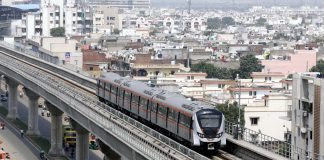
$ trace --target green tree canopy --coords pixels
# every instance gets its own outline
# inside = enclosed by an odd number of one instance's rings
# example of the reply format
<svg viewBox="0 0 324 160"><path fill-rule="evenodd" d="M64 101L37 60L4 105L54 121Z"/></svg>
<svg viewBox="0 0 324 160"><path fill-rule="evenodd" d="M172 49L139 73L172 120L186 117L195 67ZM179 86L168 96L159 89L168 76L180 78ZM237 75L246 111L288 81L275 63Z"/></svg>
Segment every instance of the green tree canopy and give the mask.
<svg viewBox="0 0 324 160"><path fill-rule="evenodd" d="M113 34L119 35L118 34L122 31L116 28L113 29Z"/></svg>
<svg viewBox="0 0 324 160"><path fill-rule="evenodd" d="M58 27L56 28L52 28L50 31L50 35L54 37L65 37L65 28L63 27Z"/></svg>
<svg viewBox="0 0 324 160"><path fill-rule="evenodd" d="M253 55L248 55L240 58L240 66L239 70L240 78L250 78L250 74L253 72L261 72L262 70L262 66L259 60Z"/></svg>
<svg viewBox="0 0 324 160"><path fill-rule="evenodd" d="M309 70L312 72L321 72L319 73L324 74L324 60L320 60L316 62L318 63Z"/></svg>
<svg viewBox="0 0 324 160"><path fill-rule="evenodd" d="M210 29L219 29L220 28L222 23L221 19L216 17L217 18L208 18L207 21L207 28Z"/></svg>
<svg viewBox="0 0 324 160"><path fill-rule="evenodd" d="M232 122L234 123L238 122L239 108L236 102L232 104L230 104L227 102L224 104L217 104L216 107L219 110L224 114L226 121ZM244 118L244 109L241 105L240 115L241 115L240 119L240 123L244 126L245 123Z"/></svg>
<svg viewBox="0 0 324 160"><path fill-rule="evenodd" d="M223 17L222 20L222 24L225 28L225 26L235 25L235 22L233 18L231 17Z"/></svg>
<svg viewBox="0 0 324 160"><path fill-rule="evenodd" d="M207 77L210 78L227 79L233 79L233 75L235 75L236 71L236 70L225 68L220 68L216 67L210 63L200 62L196 64L192 64L191 71L196 72L202 72L207 73Z"/></svg>
<svg viewBox="0 0 324 160"><path fill-rule="evenodd" d="M266 19L261 17L261 18L258 19L256 23L256 25L260 26L264 26L267 21Z"/></svg>

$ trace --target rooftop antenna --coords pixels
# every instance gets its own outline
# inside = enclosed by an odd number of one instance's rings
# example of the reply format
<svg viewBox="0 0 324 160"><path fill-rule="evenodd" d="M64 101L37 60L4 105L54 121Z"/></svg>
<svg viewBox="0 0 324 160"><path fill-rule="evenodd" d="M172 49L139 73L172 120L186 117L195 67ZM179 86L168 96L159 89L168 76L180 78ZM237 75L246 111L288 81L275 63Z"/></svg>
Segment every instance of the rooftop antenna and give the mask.
<svg viewBox="0 0 324 160"><path fill-rule="evenodd" d="M188 12L189 15L191 11L191 0L187 0Z"/></svg>

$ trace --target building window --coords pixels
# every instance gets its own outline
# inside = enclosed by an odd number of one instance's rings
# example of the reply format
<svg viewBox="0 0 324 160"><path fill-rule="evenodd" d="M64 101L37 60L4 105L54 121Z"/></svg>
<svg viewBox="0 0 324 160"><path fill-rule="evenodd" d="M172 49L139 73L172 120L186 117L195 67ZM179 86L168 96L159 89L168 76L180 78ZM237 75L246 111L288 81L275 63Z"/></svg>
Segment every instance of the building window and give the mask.
<svg viewBox="0 0 324 160"><path fill-rule="evenodd" d="M269 81L271 81L273 79L270 77L268 77Z"/></svg>
<svg viewBox="0 0 324 160"><path fill-rule="evenodd" d="M253 91L253 96L256 96L257 92L255 91Z"/></svg>
<svg viewBox="0 0 324 160"><path fill-rule="evenodd" d="M115 20L115 17L110 17L110 20Z"/></svg>
<svg viewBox="0 0 324 160"><path fill-rule="evenodd" d="M310 131L309 133L309 137L312 141L312 131Z"/></svg>
<svg viewBox="0 0 324 160"><path fill-rule="evenodd" d="M249 96L252 96L252 91L249 91Z"/></svg>
<svg viewBox="0 0 324 160"><path fill-rule="evenodd" d="M93 67L92 66L88 68L90 69L88 70L93 71Z"/></svg>
<svg viewBox="0 0 324 160"><path fill-rule="evenodd" d="M265 81L269 80L268 79L268 77L265 77Z"/></svg>
<svg viewBox="0 0 324 160"><path fill-rule="evenodd" d="M252 125L258 125L258 123L259 117L252 117L254 118L250 118L251 124Z"/></svg>
<svg viewBox="0 0 324 160"><path fill-rule="evenodd" d="M77 16L76 15L76 13L73 13L73 17Z"/></svg>
<svg viewBox="0 0 324 160"><path fill-rule="evenodd" d="M50 16L53 17L53 13L50 13Z"/></svg>

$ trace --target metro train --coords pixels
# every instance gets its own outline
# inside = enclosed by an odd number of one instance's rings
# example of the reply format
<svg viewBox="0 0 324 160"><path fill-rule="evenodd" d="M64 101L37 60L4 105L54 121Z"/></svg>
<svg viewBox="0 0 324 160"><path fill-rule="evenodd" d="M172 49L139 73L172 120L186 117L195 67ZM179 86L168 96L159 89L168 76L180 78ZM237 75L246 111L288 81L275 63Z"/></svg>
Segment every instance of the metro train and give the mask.
<svg viewBox="0 0 324 160"><path fill-rule="evenodd" d="M166 91L159 88L151 87L144 83L139 81L133 80L131 78L123 77L111 72L106 72L97 79L97 95L100 101L110 105L131 116L153 127L166 135L178 140L189 147L197 147L204 150L218 150L220 146L226 145L225 128L225 118L222 112L219 111L212 106L199 101L191 101L179 94Z"/></svg>

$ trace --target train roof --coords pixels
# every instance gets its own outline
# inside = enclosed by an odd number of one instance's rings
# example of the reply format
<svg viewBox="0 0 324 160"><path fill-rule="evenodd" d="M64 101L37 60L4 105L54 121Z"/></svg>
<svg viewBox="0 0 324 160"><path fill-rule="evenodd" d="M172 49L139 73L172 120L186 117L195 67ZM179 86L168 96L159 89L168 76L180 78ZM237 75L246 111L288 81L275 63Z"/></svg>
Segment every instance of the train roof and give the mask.
<svg viewBox="0 0 324 160"><path fill-rule="evenodd" d="M107 81L116 85L120 85L125 88L140 95L143 95L147 97L153 98L153 100L159 103L159 102L165 105L176 107L175 109L192 114L202 109L214 109L214 107L206 103L205 103L198 101L191 101L186 98L182 95L164 90L160 88L156 88L150 87L146 84L143 82L137 81L127 77L122 77L119 75L115 73L109 72L103 74L103 75L99 78L105 80L103 81Z"/></svg>

